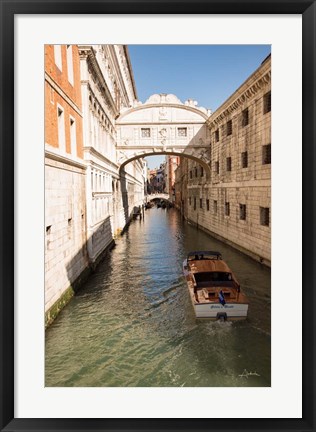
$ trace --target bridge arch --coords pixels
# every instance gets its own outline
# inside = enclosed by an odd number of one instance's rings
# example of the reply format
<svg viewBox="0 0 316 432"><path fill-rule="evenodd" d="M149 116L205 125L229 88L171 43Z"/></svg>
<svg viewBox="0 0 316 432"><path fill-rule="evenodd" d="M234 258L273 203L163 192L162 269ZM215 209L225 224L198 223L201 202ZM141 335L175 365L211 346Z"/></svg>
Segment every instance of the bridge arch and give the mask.
<svg viewBox="0 0 316 432"><path fill-rule="evenodd" d="M183 157L187 157L187 158L192 160L201 165L204 169L207 179L210 175L210 169L211 169L208 161L203 161L200 157L188 154L184 152L181 153L168 151L162 151L158 152L149 153L151 152L149 152L137 154L126 160L120 165L120 170L119 168L120 175L124 170L125 166L129 163L137 159L138 159L151 156L168 155L172 156L173 155Z"/></svg>
<svg viewBox="0 0 316 432"><path fill-rule="evenodd" d="M212 112L202 107L198 107L196 102L190 99L183 103L173 94L154 94L143 104L137 101L134 107L121 113L116 122L117 128L117 159L122 171L127 164L136 159L154 155L175 155L187 157L202 165L207 175L210 175L210 132L207 126L206 121Z"/></svg>

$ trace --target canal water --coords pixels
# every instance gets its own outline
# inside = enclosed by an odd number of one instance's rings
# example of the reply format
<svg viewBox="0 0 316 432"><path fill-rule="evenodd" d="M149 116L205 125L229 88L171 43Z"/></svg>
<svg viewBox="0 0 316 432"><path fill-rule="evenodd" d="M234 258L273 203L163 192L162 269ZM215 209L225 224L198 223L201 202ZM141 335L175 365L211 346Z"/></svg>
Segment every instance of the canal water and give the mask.
<svg viewBox="0 0 316 432"><path fill-rule="evenodd" d="M117 240L116 246L46 332L45 375L46 386L125 387L168 387L175 386L204 387L271 386L270 287L270 270L257 263L230 247L216 240L184 221L175 209L152 208L146 211L144 220L132 222L127 232ZM235 273L250 302L247 320L236 322L216 322L196 320L182 273L182 262L189 250L220 250L224 259Z"/></svg>

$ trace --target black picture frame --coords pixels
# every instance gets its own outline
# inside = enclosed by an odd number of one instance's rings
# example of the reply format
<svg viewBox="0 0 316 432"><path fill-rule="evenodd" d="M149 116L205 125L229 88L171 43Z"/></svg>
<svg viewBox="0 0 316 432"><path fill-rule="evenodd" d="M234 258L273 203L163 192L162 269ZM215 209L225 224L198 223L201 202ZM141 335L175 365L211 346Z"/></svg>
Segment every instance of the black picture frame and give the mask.
<svg viewBox="0 0 316 432"><path fill-rule="evenodd" d="M315 108L316 92L316 6L315 1L266 0L262 1L250 0L237 1L225 0L152 1L121 0L115 1L61 1L57 0L24 1L0 0L1 64L1 104L0 189L0 219L1 223L0 260L1 293L0 306L1 333L0 350L0 421L1 431L93 431L102 430L110 432L116 430L133 431L216 430L268 430L275 431L279 430L314 431L316 410L315 397L315 318L313 313L316 309L315 296L314 260L315 240L314 220L315 208L315 130L316 112ZM253 419L249 418L239 419L73 419L26 419L14 417L14 235L14 14L116 14L301 14L303 23L303 183L303 296L304 300L303 305L303 382L302 397L303 415L301 419Z"/></svg>

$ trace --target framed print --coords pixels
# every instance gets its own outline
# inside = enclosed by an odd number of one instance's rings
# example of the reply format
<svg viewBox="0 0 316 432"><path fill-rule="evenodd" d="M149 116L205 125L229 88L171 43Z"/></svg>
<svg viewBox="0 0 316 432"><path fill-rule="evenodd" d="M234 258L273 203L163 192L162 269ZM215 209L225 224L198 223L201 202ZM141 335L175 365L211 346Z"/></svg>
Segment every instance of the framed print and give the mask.
<svg viewBox="0 0 316 432"><path fill-rule="evenodd" d="M1 430L236 430L315 430L314 242L315 48L315 2L213 2L91 2L16 2L1 0L1 176ZM177 267L191 244L205 245L202 252L197 247L183 264L186 277L192 269L192 303L174 301L180 285L177 274L170 275L171 285L158 296L149 289L154 278L163 285L165 266L137 280L146 265L153 266L153 255L147 256L132 239L132 230L143 245L162 235L155 220L148 236L140 229L148 218L144 204L155 203L154 214L166 214L172 203L192 226L192 239L203 236L205 218L197 215L220 213L226 230L233 218L246 237L251 229L261 248L252 250L250 271L243 260L234 265L234 253L222 246L234 268L220 266L215 286L200 262L221 238L220 230L211 249L208 240L188 244L175 220L165 232L176 245L173 252L166 247L155 252L161 264L169 252L170 266ZM220 47L223 57L231 61L223 72L227 82L226 101L213 112L200 106L191 96L176 97L177 90L159 88L147 96L137 97L137 82L159 81L154 69L168 73L172 60L178 67L173 86L185 76L190 79L189 94L202 82L213 81L214 96L220 80L213 74L220 62L217 56L200 71L198 57L210 56L209 46ZM188 165L178 171L160 166L145 182L150 199L139 206L144 187L139 178L147 178L147 165L138 163L139 157L163 155L181 157L181 152L188 157ZM98 245L106 241L106 253L113 245L111 239L121 236L118 196L122 198L122 214L131 224L123 254L119 240L111 256L117 256L117 265L94 272L104 258ZM246 60L241 51L225 51L226 47L260 49L260 64L228 91L228 83ZM211 325L196 325L199 304L209 304L222 312L214 316L227 334L215 331ZM74 239L82 242L82 248L61 251L67 262L56 274L49 265L60 261L53 248ZM240 299L239 315L248 310L248 295L251 329L241 324L229 325L230 311ZM148 281L149 290L128 292L121 280L126 269L129 287ZM242 188L248 180L254 189L260 180L254 206L248 205L249 195ZM138 357L140 347L132 342L142 333L147 340L146 355ZM186 333L180 336L176 326L185 319L184 308L193 318L186 321ZM259 144L257 153L251 151L251 123L260 124L252 135ZM63 227L57 233L58 215L54 208L62 202ZM141 77L136 60L154 66ZM82 278L91 282L84 294L76 289ZM185 178L191 192L184 196L178 178ZM266 327L260 327L254 316L254 307L259 317L266 315ZM196 195L194 188L208 178L213 180ZM111 356L110 346L120 346L120 359ZM108 279L116 289L114 303L109 294ZM169 53L162 70L159 50ZM239 266L244 273L240 287L235 274ZM270 279L261 268L271 264L271 297ZM236 239L243 253L249 243ZM66 187L74 192L70 206ZM228 185L223 196L218 192L226 181ZM97 309L84 301L87 293ZM216 358L205 348L210 341ZM62 288L63 279L70 281L69 289ZM88 262L86 275L79 269ZM237 339L231 328L245 337ZM264 121L256 122L263 109ZM221 256L212 252L212 262ZM271 233L271 245L264 243ZM81 352L69 349L81 345ZM96 286L101 277L102 291ZM86 379L93 372L94 380Z"/></svg>

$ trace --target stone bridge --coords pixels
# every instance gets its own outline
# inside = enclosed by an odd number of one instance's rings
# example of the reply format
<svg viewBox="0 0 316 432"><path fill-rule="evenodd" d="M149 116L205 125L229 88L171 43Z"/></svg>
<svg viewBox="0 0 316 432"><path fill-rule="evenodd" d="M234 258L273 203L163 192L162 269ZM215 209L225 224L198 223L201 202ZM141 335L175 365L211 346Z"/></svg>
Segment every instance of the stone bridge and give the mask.
<svg viewBox="0 0 316 432"><path fill-rule="evenodd" d="M152 194L148 194L146 197L147 202L150 201L157 199L162 199L167 201L172 202L172 196L168 195L170 194L159 193L155 194L154 193Z"/></svg>
<svg viewBox="0 0 316 432"><path fill-rule="evenodd" d="M190 99L183 103L173 94L154 94L143 104L137 101L134 107L123 111L116 121L117 129L117 159L121 169L132 160L158 154L185 156L197 162L203 166L207 176L211 167L209 166L211 154L210 150L210 133L206 124L211 112L203 107L197 107L197 103Z"/></svg>

